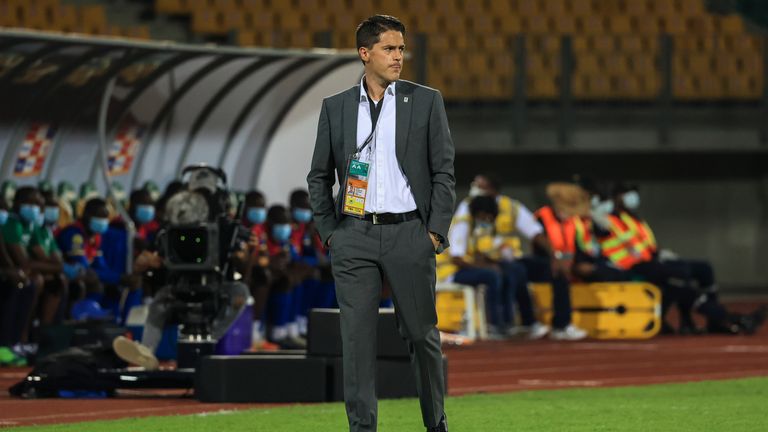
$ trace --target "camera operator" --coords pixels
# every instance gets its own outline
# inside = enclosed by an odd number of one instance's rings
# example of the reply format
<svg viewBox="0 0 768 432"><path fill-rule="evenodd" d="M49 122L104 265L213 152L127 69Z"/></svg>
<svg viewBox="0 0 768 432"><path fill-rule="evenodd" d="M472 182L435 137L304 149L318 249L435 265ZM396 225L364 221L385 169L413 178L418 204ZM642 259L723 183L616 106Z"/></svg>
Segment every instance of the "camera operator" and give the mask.
<svg viewBox="0 0 768 432"><path fill-rule="evenodd" d="M186 187L170 198L162 212L165 217L165 232L158 235L161 239L158 251L145 250L138 255L133 266L133 274L140 275L150 271L167 275L166 285L158 290L150 304L141 343L120 336L113 341L113 347L117 355L128 363L141 366L150 371L160 367L155 352L161 340L163 329L170 318L178 313L179 295L183 296L186 289L193 291L199 288L208 288L219 308L211 313L209 338L217 341L224 335L244 307L249 296L248 286L235 280L235 269L246 269L249 258L247 243L239 241L235 250L224 250L222 261L224 270L180 270L174 267L173 259L169 255L171 240L161 238L173 235L174 229L188 227L216 227L224 238L228 240L237 234L224 235L238 229L236 221L229 217L227 199L220 199L226 194L211 178L217 176L226 181L222 171L202 166L184 169L185 173L191 171L192 175ZM183 321L190 318L189 311L182 310L182 324L187 325ZM208 311L201 308L204 314Z"/></svg>

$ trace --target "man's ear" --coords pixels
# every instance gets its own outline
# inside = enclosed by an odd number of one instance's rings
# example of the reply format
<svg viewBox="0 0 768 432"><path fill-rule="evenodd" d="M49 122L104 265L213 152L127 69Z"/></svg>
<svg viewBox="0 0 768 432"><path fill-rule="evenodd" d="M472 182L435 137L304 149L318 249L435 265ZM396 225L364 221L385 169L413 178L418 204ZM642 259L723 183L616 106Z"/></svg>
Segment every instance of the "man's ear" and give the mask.
<svg viewBox="0 0 768 432"><path fill-rule="evenodd" d="M367 63L369 59L369 52L367 48L365 47L360 47L359 46L358 51L359 56L364 63Z"/></svg>

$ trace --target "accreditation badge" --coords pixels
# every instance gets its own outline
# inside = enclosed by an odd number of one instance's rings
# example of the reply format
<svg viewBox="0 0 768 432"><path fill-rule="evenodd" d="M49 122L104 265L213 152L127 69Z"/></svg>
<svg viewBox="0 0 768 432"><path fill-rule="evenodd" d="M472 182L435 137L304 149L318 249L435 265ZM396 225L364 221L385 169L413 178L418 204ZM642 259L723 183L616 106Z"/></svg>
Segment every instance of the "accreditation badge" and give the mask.
<svg viewBox="0 0 768 432"><path fill-rule="evenodd" d="M349 159L347 171L343 205L343 214L361 218L364 216L365 208L365 202L367 193L369 170L370 163L363 162L353 155Z"/></svg>

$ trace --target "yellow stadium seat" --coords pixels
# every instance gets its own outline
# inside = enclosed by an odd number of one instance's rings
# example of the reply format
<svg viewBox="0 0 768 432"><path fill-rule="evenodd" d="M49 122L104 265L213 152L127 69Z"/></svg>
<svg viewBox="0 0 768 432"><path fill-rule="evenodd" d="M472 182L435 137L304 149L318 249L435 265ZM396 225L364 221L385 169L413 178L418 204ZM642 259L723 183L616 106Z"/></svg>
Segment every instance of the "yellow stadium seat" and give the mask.
<svg viewBox="0 0 768 432"><path fill-rule="evenodd" d="M466 33L467 23L466 17L459 15L451 15L447 15L442 17L442 22L443 28L447 29L451 29L451 32L458 33Z"/></svg>
<svg viewBox="0 0 768 432"><path fill-rule="evenodd" d="M649 18L650 10L648 2L644 0L629 0L624 3L626 12L626 14L635 17Z"/></svg>
<svg viewBox="0 0 768 432"><path fill-rule="evenodd" d="M534 53L543 53L547 54L560 53L561 49L561 37L557 35L535 34L528 34L526 37L526 48L529 54Z"/></svg>
<svg viewBox="0 0 768 432"><path fill-rule="evenodd" d="M735 74L726 78L725 83L725 96L730 99L758 99L762 95L757 90L757 83L753 76Z"/></svg>
<svg viewBox="0 0 768 432"><path fill-rule="evenodd" d="M649 16L633 16L630 20L633 31L634 32L644 36L658 35L660 32L659 25L659 21L655 17Z"/></svg>
<svg viewBox="0 0 768 432"><path fill-rule="evenodd" d="M669 15L671 16L666 16L659 19L659 23L661 32L674 35L677 34L685 34L687 30L686 20L682 17L678 15Z"/></svg>
<svg viewBox="0 0 768 432"><path fill-rule="evenodd" d="M427 44L429 52L437 52L445 50L452 48L450 36L446 34L442 33L435 33L427 35Z"/></svg>
<svg viewBox="0 0 768 432"><path fill-rule="evenodd" d="M470 73L477 74L483 74L488 72L489 66L488 56L483 52L473 52L465 56L466 60L466 68Z"/></svg>
<svg viewBox="0 0 768 432"><path fill-rule="evenodd" d="M554 32L560 35L569 34L574 34L576 31L576 19L571 15L560 15L551 18L549 26L552 30Z"/></svg>
<svg viewBox="0 0 768 432"><path fill-rule="evenodd" d="M568 14L568 8L565 0L547 0L543 2L543 10L546 15L553 16L563 16Z"/></svg>
<svg viewBox="0 0 768 432"><path fill-rule="evenodd" d="M627 74L630 72L629 60L628 56L618 53L613 53L609 54L604 54L604 58L605 70L609 73L614 75L618 75Z"/></svg>
<svg viewBox="0 0 768 432"><path fill-rule="evenodd" d="M598 73L603 70L605 66L602 62L603 58L597 55L597 54L585 52L576 57L575 68L579 73L586 74L593 74Z"/></svg>
<svg viewBox="0 0 768 432"><path fill-rule="evenodd" d="M304 14L295 12L293 13L285 13L277 15L278 25L279 28L284 31L297 31L305 29L308 27L308 17Z"/></svg>
<svg viewBox="0 0 768 432"><path fill-rule="evenodd" d="M676 73L673 75L672 88L672 92L675 99L686 100L690 100L698 98L698 91L693 78L691 75L683 73Z"/></svg>
<svg viewBox="0 0 768 432"><path fill-rule="evenodd" d="M527 17L540 16L544 15L543 1L538 0L518 0L517 8L517 12L521 15Z"/></svg>
<svg viewBox="0 0 768 432"><path fill-rule="evenodd" d="M559 94L559 90L557 82L557 77L554 75L541 74L536 76L528 76L526 92L529 97L533 99L549 100L556 99Z"/></svg>
<svg viewBox="0 0 768 432"><path fill-rule="evenodd" d="M225 26L223 14L219 11L214 9L201 8L194 11L192 15L192 28L193 32L201 34L225 34L228 30Z"/></svg>
<svg viewBox="0 0 768 432"><path fill-rule="evenodd" d="M356 44L354 34L350 34L350 32L335 31L332 36L333 44L333 48L344 49L354 49Z"/></svg>
<svg viewBox="0 0 768 432"><path fill-rule="evenodd" d="M745 32L742 18L736 15L731 15L724 17L716 18L714 21L716 31L721 34L731 34L733 35L742 34Z"/></svg>
<svg viewBox="0 0 768 432"><path fill-rule="evenodd" d="M488 34L494 34L498 32L497 26L497 22L492 16L485 14L480 15L476 15L468 17L469 23L469 30L477 34L487 35Z"/></svg>
<svg viewBox="0 0 768 432"><path fill-rule="evenodd" d="M484 37L480 38L480 42L479 46L480 48L496 55L503 55L507 54L510 50L509 40L506 36L495 34L497 35L488 35Z"/></svg>
<svg viewBox="0 0 768 432"><path fill-rule="evenodd" d="M489 7L488 11L495 16L497 16L503 19L512 14L513 10L509 0L495 0L487 3Z"/></svg>
<svg viewBox="0 0 768 432"><path fill-rule="evenodd" d="M570 0L570 5L569 12L574 15L579 16L589 16L594 14L593 5L592 0Z"/></svg>
<svg viewBox="0 0 768 432"><path fill-rule="evenodd" d="M714 20L711 16L707 15L689 17L686 21L687 33L695 35L706 35L708 36L714 33L715 26L714 24Z"/></svg>
<svg viewBox="0 0 768 432"><path fill-rule="evenodd" d="M94 34L100 34L105 32L107 25L106 12L103 5L89 5L79 7L79 23L80 27L85 33Z"/></svg>
<svg viewBox="0 0 768 432"><path fill-rule="evenodd" d="M77 10L74 5L60 5L57 7L56 14L60 31L70 32L75 31L78 25L78 21Z"/></svg>
<svg viewBox="0 0 768 432"><path fill-rule="evenodd" d="M650 53L638 53L634 54L628 55L627 60L629 69L634 73L642 76L655 75L658 73L657 59L657 55Z"/></svg>
<svg viewBox="0 0 768 432"><path fill-rule="evenodd" d="M499 31L503 34L511 35L512 34L517 34L523 31L522 21L519 16L513 15L509 15L500 19L499 24Z"/></svg>
<svg viewBox="0 0 768 432"><path fill-rule="evenodd" d="M441 33L440 28L440 22L439 17L435 14L427 14L423 15L416 15L415 31L420 33L424 33L430 35L430 36L439 33Z"/></svg>
<svg viewBox="0 0 768 432"><path fill-rule="evenodd" d="M681 10L682 14L690 16L691 15L702 15L705 13L703 0L679 0L681 4Z"/></svg>
<svg viewBox="0 0 768 432"><path fill-rule="evenodd" d="M610 33L615 34L627 35L632 33L631 18L627 15L612 15L607 18L607 29Z"/></svg>
<svg viewBox="0 0 768 432"><path fill-rule="evenodd" d="M527 33L540 34L546 34L554 31L553 24L548 20L546 16L540 15L535 15L531 16L524 16L522 21L522 25Z"/></svg>
<svg viewBox="0 0 768 432"><path fill-rule="evenodd" d="M294 31L288 33L289 40L287 45L289 48L306 49L312 48L314 44L313 34L307 31Z"/></svg>
<svg viewBox="0 0 768 432"><path fill-rule="evenodd" d="M313 12L308 14L308 25L307 29L312 32L329 31L331 30L331 18L330 14L325 13L321 12Z"/></svg>
<svg viewBox="0 0 768 432"><path fill-rule="evenodd" d="M515 60L512 54L503 54L491 56L490 63L491 68L496 71L500 73L504 76L511 76L514 72L516 68Z"/></svg>
<svg viewBox="0 0 768 432"><path fill-rule="evenodd" d="M610 35L599 35L595 36L591 36L590 38L592 42L590 44L595 52L600 53L612 53L617 50L616 41L614 37Z"/></svg>
<svg viewBox="0 0 768 432"><path fill-rule="evenodd" d="M535 53L533 52L528 55L526 68L527 74L534 76L542 74L546 75L558 73L560 69L560 56L551 54Z"/></svg>
<svg viewBox="0 0 768 432"><path fill-rule="evenodd" d="M584 34L593 35L597 35L604 34L606 30L606 21L605 17L596 15L590 15L586 16L578 17L576 23L577 31Z"/></svg>

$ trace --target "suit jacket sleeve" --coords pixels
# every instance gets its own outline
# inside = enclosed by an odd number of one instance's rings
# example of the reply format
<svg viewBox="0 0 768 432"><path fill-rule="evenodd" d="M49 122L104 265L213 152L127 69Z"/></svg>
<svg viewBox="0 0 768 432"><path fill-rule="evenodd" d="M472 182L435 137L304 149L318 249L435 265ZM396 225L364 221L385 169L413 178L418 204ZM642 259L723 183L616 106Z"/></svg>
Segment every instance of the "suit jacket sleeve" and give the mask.
<svg viewBox="0 0 768 432"><path fill-rule="evenodd" d="M327 101L324 100L320 114L316 139L310 172L307 177L308 189L310 196L310 203L313 211L315 223L324 245L328 240L338 224L332 190L335 180L335 165L332 147Z"/></svg>
<svg viewBox="0 0 768 432"><path fill-rule="evenodd" d="M426 228L440 236L441 244L438 248L438 254L449 246L448 233L455 205L454 147L449 128L442 96L439 92L436 92L432 105L429 122L429 160L432 188L430 202L429 220Z"/></svg>

